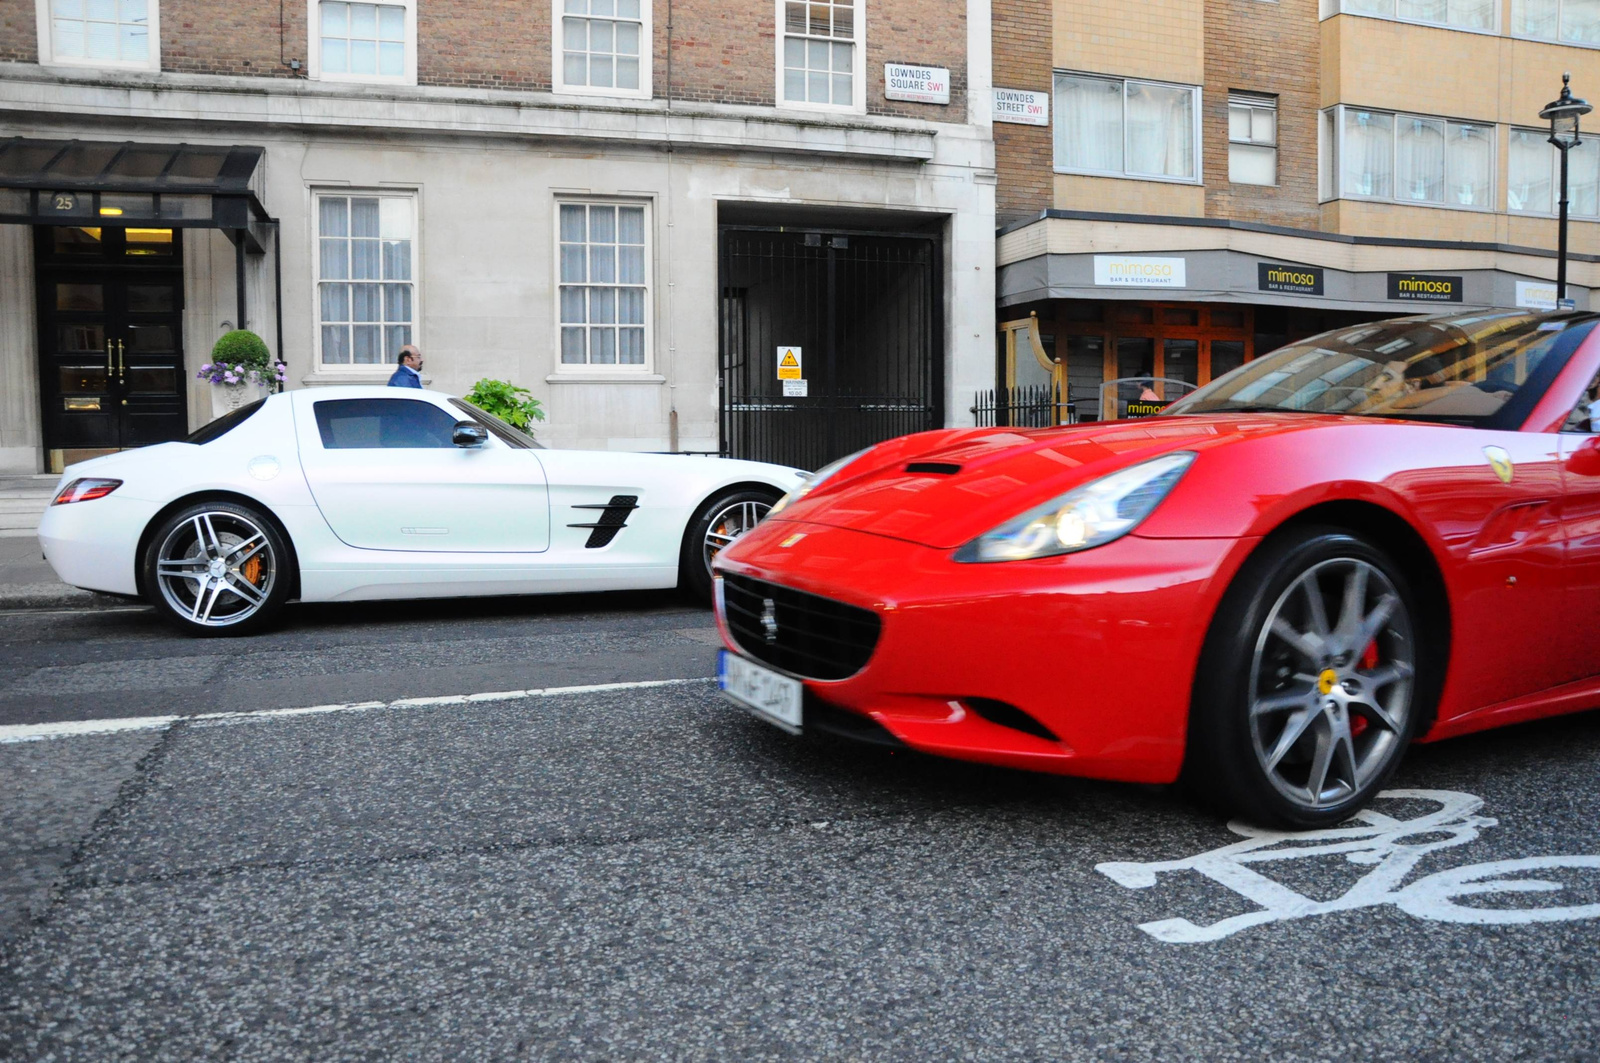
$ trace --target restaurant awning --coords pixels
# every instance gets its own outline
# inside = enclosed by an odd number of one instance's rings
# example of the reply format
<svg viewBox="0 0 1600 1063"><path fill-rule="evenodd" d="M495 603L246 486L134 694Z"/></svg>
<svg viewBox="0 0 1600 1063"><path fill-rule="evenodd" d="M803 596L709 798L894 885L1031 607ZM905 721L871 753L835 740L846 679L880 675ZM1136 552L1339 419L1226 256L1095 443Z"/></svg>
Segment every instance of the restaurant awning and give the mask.
<svg viewBox="0 0 1600 1063"><path fill-rule="evenodd" d="M264 249L254 227L273 221L250 186L264 151L262 147L52 140L17 137L0 140L0 223L59 225L158 225L171 228L200 227L225 229L234 241L258 253Z"/></svg>

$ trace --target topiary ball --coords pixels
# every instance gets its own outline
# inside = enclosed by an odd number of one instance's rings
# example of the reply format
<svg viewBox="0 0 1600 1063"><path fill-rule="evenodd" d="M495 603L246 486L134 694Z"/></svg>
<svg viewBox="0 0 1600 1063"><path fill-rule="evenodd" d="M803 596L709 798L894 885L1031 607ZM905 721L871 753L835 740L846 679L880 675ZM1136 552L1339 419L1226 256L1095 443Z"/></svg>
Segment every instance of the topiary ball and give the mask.
<svg viewBox="0 0 1600 1063"><path fill-rule="evenodd" d="M241 329L227 332L216 341L211 353L212 361L223 361L236 364L240 363L260 368L266 368L271 360L270 350L261 338L253 332Z"/></svg>

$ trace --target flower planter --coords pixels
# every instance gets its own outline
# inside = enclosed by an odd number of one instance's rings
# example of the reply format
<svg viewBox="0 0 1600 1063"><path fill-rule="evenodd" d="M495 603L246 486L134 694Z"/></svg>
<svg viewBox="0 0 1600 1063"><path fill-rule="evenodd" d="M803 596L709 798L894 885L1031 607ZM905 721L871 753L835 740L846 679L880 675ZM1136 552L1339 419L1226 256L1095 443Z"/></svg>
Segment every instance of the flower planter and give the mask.
<svg viewBox="0 0 1600 1063"><path fill-rule="evenodd" d="M211 419L214 420L241 407L246 404L265 397L268 393L266 387L258 383L249 382L236 384L212 384L210 389L211 409Z"/></svg>

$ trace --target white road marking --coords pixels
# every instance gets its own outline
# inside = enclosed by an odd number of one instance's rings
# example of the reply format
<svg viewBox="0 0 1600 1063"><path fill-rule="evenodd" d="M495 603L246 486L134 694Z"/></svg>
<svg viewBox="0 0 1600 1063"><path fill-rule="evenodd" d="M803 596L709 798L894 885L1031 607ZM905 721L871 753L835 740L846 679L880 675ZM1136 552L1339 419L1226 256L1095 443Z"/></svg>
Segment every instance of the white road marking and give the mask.
<svg viewBox="0 0 1600 1063"><path fill-rule="evenodd" d="M1227 827L1246 839L1187 859L1151 862L1110 861L1096 865L1098 871L1131 890L1153 887L1161 874L1195 872L1225 886L1259 907L1255 910L1201 926L1181 916L1140 924L1139 930L1168 943L1213 942L1254 926L1391 904L1415 918L1459 924L1515 925L1600 918L1600 904L1555 904L1522 908L1462 903L1463 898L1492 894L1555 895L1566 887L1559 879L1523 877L1533 873L1556 871L1600 872L1600 855L1565 854L1491 861L1437 872L1406 882L1414 869L1430 853L1468 844L1499 821L1477 814L1484 801L1474 795L1442 790L1400 789L1381 792L1377 798L1437 803L1437 810L1409 819L1397 819L1371 808L1357 812L1352 819L1335 828L1298 832L1264 831L1236 821ZM1255 869L1277 862L1336 857L1372 869L1339 896L1323 902L1304 895Z"/></svg>
<svg viewBox="0 0 1600 1063"><path fill-rule="evenodd" d="M204 713L186 716L170 715L0 726L0 744L5 744L144 730L163 730L179 722L213 725L225 725L256 720L286 718L346 712L364 712L380 709L439 708L570 695L646 689L711 682L710 677L610 683L400 699L393 701L371 701L261 710Z"/></svg>

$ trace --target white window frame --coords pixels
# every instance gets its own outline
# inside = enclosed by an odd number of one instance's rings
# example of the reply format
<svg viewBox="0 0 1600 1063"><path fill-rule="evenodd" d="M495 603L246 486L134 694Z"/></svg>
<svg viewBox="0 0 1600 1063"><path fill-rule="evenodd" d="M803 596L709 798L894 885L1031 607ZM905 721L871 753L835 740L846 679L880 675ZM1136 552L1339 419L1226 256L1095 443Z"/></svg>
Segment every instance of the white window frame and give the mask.
<svg viewBox="0 0 1600 1063"><path fill-rule="evenodd" d="M551 0L552 91L557 94L577 95L649 100L653 95L652 83L653 57L653 0L640 0L641 12L641 38L639 88L595 87L584 85L568 85L564 79L564 0ZM612 21L632 21L622 19Z"/></svg>
<svg viewBox="0 0 1600 1063"><path fill-rule="evenodd" d="M1425 26L1490 36L1500 36L1504 13L1501 0L1495 0L1490 26L1485 28L1464 26L1446 21L1440 22L1403 17L1398 14L1398 0L1393 0L1397 14L1388 14L1346 9L1342 0L1321 0L1319 7L1319 22L1340 14L1361 18L1367 18L1404 24Z"/></svg>
<svg viewBox="0 0 1600 1063"><path fill-rule="evenodd" d="M1332 115L1332 128L1319 137L1319 148L1326 148L1319 159L1319 202L1338 200L1384 203L1408 207L1487 213L1499 212L1500 133L1498 123L1339 104L1319 111L1319 126ZM1417 119L1440 122L1448 126L1468 125L1489 130L1491 139L1488 196L1488 206L1478 206L1397 198L1393 196L1371 196L1345 192L1343 188L1342 159L1344 155L1344 114L1346 110L1365 111L1389 116L1393 120L1391 147L1391 178L1396 173L1397 145L1400 119ZM1322 143L1331 133L1331 145Z"/></svg>
<svg viewBox="0 0 1600 1063"><path fill-rule="evenodd" d="M36 12L39 64L46 65L161 72L160 31L160 0L147 0L149 46L147 59L140 61L113 60L57 56L54 49L53 32L53 20L51 0L36 0Z"/></svg>
<svg viewBox="0 0 1600 1063"><path fill-rule="evenodd" d="M322 70L320 19L321 0L307 0L307 77L313 80L342 83L417 85L417 0L347 0L353 3L371 3L375 6L404 7L405 43L405 56L404 73L398 76L377 74L371 75L342 73L328 74Z"/></svg>
<svg viewBox="0 0 1600 1063"><path fill-rule="evenodd" d="M421 225L420 190L415 188L330 186L311 186L309 194L310 239L312 266L311 303L313 375L325 379L346 375L364 378L386 378L396 370L398 364L392 360L378 363L327 363L323 362L321 302L321 218L320 203L323 197L354 198L404 199L410 201L412 216L411 264L411 344L423 349L422 330ZM336 282L345 282L348 278L331 278Z"/></svg>
<svg viewBox="0 0 1600 1063"><path fill-rule="evenodd" d="M1560 166L1559 151L1548 143L1549 127L1510 126L1507 133L1507 144L1508 182L1511 135L1517 132L1532 133L1544 140L1551 153L1551 208L1548 212L1511 208L1509 201L1509 187L1505 212L1519 217L1552 218L1559 217L1560 181ZM1592 214L1579 213L1569 206L1569 218L1583 220L1600 220L1600 213ZM1580 135L1580 140L1586 144L1592 143L1597 139L1594 134Z"/></svg>
<svg viewBox="0 0 1600 1063"><path fill-rule="evenodd" d="M1229 162L1230 184L1237 183L1258 187L1277 187L1280 183L1279 156L1279 132L1281 125L1281 116L1279 112L1279 98L1275 95L1244 92L1229 92L1229 131L1228 140L1230 156ZM1257 147L1271 147L1273 151L1273 166L1274 180L1269 184L1254 182L1233 182L1231 175L1232 164L1231 153L1235 144ZM1254 109L1271 110L1273 117L1273 137L1270 143L1250 139L1244 140L1234 140L1231 128L1231 110L1235 105Z"/></svg>
<svg viewBox="0 0 1600 1063"><path fill-rule="evenodd" d="M1600 49L1600 42L1570 41L1565 40L1560 37L1561 7L1564 0L1558 0L1556 16L1556 35L1552 37L1543 37L1517 32L1516 27L1514 9L1512 13L1511 30L1508 35L1515 39L1551 43L1560 46L1593 49Z"/></svg>
<svg viewBox="0 0 1600 1063"><path fill-rule="evenodd" d="M655 377L655 281L654 256L657 237L654 227L655 204L651 198L597 195L559 195L553 198L551 213L552 294L552 372L548 380L611 378L629 380ZM643 209L644 256L643 363L566 363L561 361L562 322L561 317L561 210L563 206L600 206L637 207Z"/></svg>
<svg viewBox="0 0 1600 1063"><path fill-rule="evenodd" d="M1203 90L1201 86L1139 78L1125 78L1072 70L1055 69L1052 73L1051 98L1052 120L1052 157L1053 173L1092 176L1187 185L1204 184L1202 130ZM1122 104L1123 168L1119 171L1105 171L1063 167L1055 158L1055 122L1061 120L1061 109L1057 104L1055 89L1055 75L1120 83L1123 87ZM1129 171L1127 167L1128 147L1127 88L1128 84L1144 84L1169 89L1189 90L1193 102L1191 110L1194 177L1177 177Z"/></svg>
<svg viewBox="0 0 1600 1063"><path fill-rule="evenodd" d="M789 101L784 98L785 67L784 60L784 43L789 35L786 31L786 0L775 0L774 60L775 64L775 101L777 109L843 114L866 114L866 46L867 0L854 0L854 15L853 28L852 101L849 106L815 103L808 101ZM844 43L843 39L833 38L836 43ZM813 39L803 36L799 39Z"/></svg>

